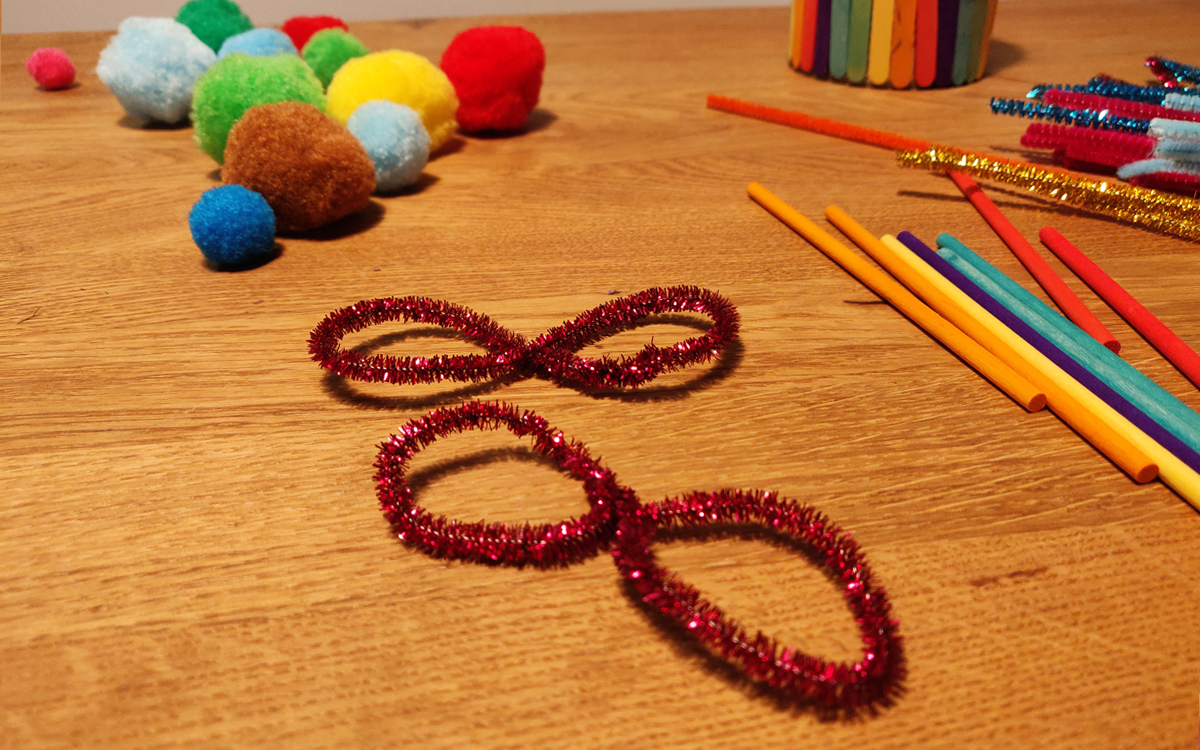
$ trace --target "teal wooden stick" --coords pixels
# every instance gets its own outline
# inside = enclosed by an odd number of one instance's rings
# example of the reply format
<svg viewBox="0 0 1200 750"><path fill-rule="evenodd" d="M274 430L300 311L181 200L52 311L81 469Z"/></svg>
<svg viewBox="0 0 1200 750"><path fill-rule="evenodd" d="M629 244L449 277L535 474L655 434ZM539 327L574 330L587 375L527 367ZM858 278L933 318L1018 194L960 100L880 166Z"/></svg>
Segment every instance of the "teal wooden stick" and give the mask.
<svg viewBox="0 0 1200 750"><path fill-rule="evenodd" d="M847 73L848 57L848 48L850 28L850 0L832 0L831 7L829 47L829 74L832 79L844 79Z"/></svg>
<svg viewBox="0 0 1200 750"><path fill-rule="evenodd" d="M971 35L974 24L974 18L977 3L973 0L959 0L959 9L957 23L954 58L952 70L952 81L954 85L962 85L967 82L971 43Z"/></svg>
<svg viewBox="0 0 1200 750"><path fill-rule="evenodd" d="M1200 452L1200 416L1156 383L1091 337L950 235L938 235L939 255L1069 356L1192 449Z"/></svg>
<svg viewBox="0 0 1200 750"><path fill-rule="evenodd" d="M872 7L872 0L851 0L849 16L849 33L847 55L847 78L852 83L862 83L866 77L868 66L868 54L870 35Z"/></svg>

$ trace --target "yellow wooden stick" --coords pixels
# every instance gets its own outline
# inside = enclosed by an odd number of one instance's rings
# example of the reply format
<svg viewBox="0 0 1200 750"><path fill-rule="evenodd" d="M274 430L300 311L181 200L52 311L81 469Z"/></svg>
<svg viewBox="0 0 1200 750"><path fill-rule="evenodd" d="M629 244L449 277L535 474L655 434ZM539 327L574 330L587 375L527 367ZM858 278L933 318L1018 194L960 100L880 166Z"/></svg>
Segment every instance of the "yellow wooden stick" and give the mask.
<svg viewBox="0 0 1200 750"><path fill-rule="evenodd" d="M825 213L829 221L900 281L939 313L1045 393L1050 407L1070 426L1138 482L1148 482L1156 476L1154 457L1129 430L1133 430L1158 446L1127 420L1034 349L951 284L954 295L914 266L910 259L930 268L892 236L885 237L882 242L837 206L830 206ZM999 335L998 325L1024 345L1019 352L1013 342ZM980 316L968 312L968 304L977 308L996 325L987 325ZM1075 385L1088 395L1083 402L1079 393L1063 386ZM1107 411L1097 411L1093 402L1103 405ZM1030 352L1042 361L1035 364ZM1062 376L1054 378L1049 368ZM946 280L929 268L941 281Z"/></svg>
<svg viewBox="0 0 1200 750"><path fill-rule="evenodd" d="M757 183L751 183L747 190L753 199L907 316L1028 410L1036 411L1044 407L1046 402L1044 394L993 355L914 296L898 283L862 259L808 219Z"/></svg>
<svg viewBox="0 0 1200 750"><path fill-rule="evenodd" d="M1031 363L1046 373L1046 377L1054 379L1064 391L1107 423L1158 466L1158 477L1192 506L1200 510L1200 475L1065 372L1015 333L893 237L886 236L881 240L885 246L894 251L900 260L940 289L953 301L1008 343ZM1055 395L1047 389L1051 408L1055 409Z"/></svg>
<svg viewBox="0 0 1200 750"><path fill-rule="evenodd" d="M886 85L889 80L893 31L894 0L873 0L868 65L868 79L871 84L878 86Z"/></svg>

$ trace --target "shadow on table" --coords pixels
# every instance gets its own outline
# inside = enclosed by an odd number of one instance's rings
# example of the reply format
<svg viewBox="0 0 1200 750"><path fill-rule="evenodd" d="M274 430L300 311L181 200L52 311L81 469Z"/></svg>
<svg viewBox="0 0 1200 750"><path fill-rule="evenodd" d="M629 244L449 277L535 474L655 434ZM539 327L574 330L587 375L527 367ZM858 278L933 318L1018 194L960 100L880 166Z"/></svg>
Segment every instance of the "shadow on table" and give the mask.
<svg viewBox="0 0 1200 750"><path fill-rule="evenodd" d="M505 376L477 383L458 385L450 390L430 394L383 396L368 393L353 381L330 372L325 373L322 385L327 394L340 401L360 409L388 410L422 409L460 403L488 394L508 385L538 375L525 371L517 371ZM685 382L657 387L652 385L634 390L610 388L600 389L573 388L582 394L595 399L609 399L631 402L648 402L680 399L715 385L733 373L743 358L744 346L736 338L707 368ZM356 346L352 350L366 355L402 342L424 338L459 341L474 344L470 339L455 330L432 327L383 334ZM671 324L707 331L710 327L703 322L685 315L655 315L621 329L632 330L653 325ZM612 329L601 332L587 343L593 344L615 333ZM434 356L439 352L431 351L422 356ZM413 388L405 384L395 384L399 388Z"/></svg>
<svg viewBox="0 0 1200 750"><path fill-rule="evenodd" d="M415 495L442 478L467 470L497 463L521 462L545 466L566 474L553 460L527 446L512 446L478 451L461 457L440 461L414 471L406 476L406 482Z"/></svg>
<svg viewBox="0 0 1200 750"><path fill-rule="evenodd" d="M858 721L877 715L894 704L904 693L906 662L901 638L894 641L892 654L896 665L896 680L890 688L888 697L879 703L852 709L830 708L815 704L795 692L777 688L751 678L741 669L718 655L686 632L681 624L646 603L630 581L624 580L623 585L624 592L652 623L656 625L670 640L671 645L679 656L692 661L707 673L727 681L752 698L769 701L778 710L794 715L810 714L822 721ZM657 545L676 541L703 541L730 539L762 542L795 554L820 570L833 587L833 592L841 599L842 593L837 577L823 565L820 557L811 546L787 535L775 532L757 525L732 523L659 530L656 541Z"/></svg>
<svg viewBox="0 0 1200 750"><path fill-rule="evenodd" d="M993 38L990 44L985 75L995 75L1005 69L1023 61L1026 57L1025 49L1016 44Z"/></svg>

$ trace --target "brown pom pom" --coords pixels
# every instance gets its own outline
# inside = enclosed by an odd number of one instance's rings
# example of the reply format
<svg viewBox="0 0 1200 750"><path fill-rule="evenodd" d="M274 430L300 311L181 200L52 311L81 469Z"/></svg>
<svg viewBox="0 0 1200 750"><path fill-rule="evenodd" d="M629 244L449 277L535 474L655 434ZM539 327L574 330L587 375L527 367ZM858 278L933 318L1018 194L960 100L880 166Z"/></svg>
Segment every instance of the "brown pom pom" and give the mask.
<svg viewBox="0 0 1200 750"><path fill-rule="evenodd" d="M248 110L231 129L227 143L222 176L226 184L238 184L262 194L275 212L278 230L301 231L315 228L366 208L376 184L373 164L360 142L342 125L311 105L297 102L282 102L256 106Z"/></svg>

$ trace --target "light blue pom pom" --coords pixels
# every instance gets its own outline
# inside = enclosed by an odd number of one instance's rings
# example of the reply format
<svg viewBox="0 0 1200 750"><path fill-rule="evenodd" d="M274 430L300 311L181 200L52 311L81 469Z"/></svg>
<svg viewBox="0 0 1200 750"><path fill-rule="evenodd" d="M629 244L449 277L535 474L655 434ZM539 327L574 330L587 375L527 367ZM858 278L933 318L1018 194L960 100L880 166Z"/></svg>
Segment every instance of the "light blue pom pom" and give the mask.
<svg viewBox="0 0 1200 750"><path fill-rule="evenodd" d="M207 190L193 207L189 215L189 225L193 239L206 258L219 265L237 267L252 265L270 256L275 244L275 213L261 194L236 184L232 184Z"/></svg>
<svg viewBox="0 0 1200 750"><path fill-rule="evenodd" d="M101 54L96 70L100 79L116 97L128 114L146 120L175 123L188 115L195 80L216 60L216 54L185 26L172 19L132 17L124 20Z"/></svg>
<svg viewBox="0 0 1200 750"><path fill-rule="evenodd" d="M269 28L256 28L227 38L222 44L217 56L219 60L232 52L239 52L255 56L270 56L278 54L299 54L289 36L281 31Z"/></svg>
<svg viewBox="0 0 1200 750"><path fill-rule="evenodd" d="M428 159L431 140L418 114L411 107L384 100L371 100L356 108L347 122L348 129L361 143L373 162L376 175L376 193L390 193L413 184L417 181Z"/></svg>

